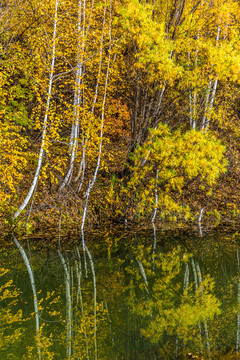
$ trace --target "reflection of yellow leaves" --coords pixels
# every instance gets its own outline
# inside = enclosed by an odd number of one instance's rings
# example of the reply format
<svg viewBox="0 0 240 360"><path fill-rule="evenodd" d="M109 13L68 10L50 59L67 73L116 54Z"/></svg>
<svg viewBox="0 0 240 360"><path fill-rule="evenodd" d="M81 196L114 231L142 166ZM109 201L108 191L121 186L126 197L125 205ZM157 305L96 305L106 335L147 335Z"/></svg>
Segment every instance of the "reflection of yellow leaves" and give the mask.
<svg viewBox="0 0 240 360"><path fill-rule="evenodd" d="M0 351L4 351L10 347L15 343L19 342L19 340L22 334L22 331L20 327L17 327L24 321L22 315L22 310L16 310L17 300L19 293L13 284L12 280L6 282L0 286L0 302L4 302L4 306L0 306ZM0 270L0 277L2 278L9 270L2 268Z"/></svg>
<svg viewBox="0 0 240 360"><path fill-rule="evenodd" d="M173 250L168 253L162 253L152 256L151 249L147 250L143 253L141 245L139 246L135 254L136 258L141 259L142 266L142 270L136 266L128 268L127 270L132 279L129 288L129 295L128 302L134 312L138 314L143 320L141 331L142 335L154 343L158 343L168 335L177 335L179 339L184 339L185 342L194 339L195 345L200 341L199 336L199 324L205 323L211 320L220 313L220 303L214 294L214 284L210 276L206 276L200 283L196 291L195 284L189 280L187 287L183 280L182 267L186 269L189 265L189 255L182 252L180 248ZM147 278L148 284L148 288L144 287ZM152 270L154 266L154 273Z"/></svg>

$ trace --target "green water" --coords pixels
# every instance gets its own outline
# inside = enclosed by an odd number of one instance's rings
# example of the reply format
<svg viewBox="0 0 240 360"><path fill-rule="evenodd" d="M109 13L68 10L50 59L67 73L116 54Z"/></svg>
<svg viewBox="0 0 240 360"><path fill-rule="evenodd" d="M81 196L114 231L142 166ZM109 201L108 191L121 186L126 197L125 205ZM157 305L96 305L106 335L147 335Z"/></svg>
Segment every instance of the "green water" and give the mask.
<svg viewBox="0 0 240 360"><path fill-rule="evenodd" d="M21 249L14 243L1 250L0 302L0 359L72 359L127 360L184 359L197 357L205 359L238 359L240 350L240 242L237 234L211 234L200 237L196 235L183 236L155 234L149 230L148 234L141 234L115 236L108 234L96 238L86 236L84 247L81 238L72 239L71 246L64 245L64 239L48 248L41 240L31 239L18 239ZM54 236L47 241L53 244Z"/></svg>

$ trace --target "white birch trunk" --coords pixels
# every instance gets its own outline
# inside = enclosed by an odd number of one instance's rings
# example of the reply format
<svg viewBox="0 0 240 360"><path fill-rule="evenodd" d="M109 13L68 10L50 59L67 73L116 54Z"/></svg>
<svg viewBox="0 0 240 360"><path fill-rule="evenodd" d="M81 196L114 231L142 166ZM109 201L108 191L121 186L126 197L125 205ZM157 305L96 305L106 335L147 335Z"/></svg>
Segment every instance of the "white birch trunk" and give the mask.
<svg viewBox="0 0 240 360"><path fill-rule="evenodd" d="M103 133L105 114L105 107L107 92L108 81L110 68L111 53L112 43L111 35L112 7L111 9L112 4L110 1L110 10L109 31L109 53L105 83L103 99L102 106L101 120L100 141L98 156L97 163L93 177L89 182L88 188L85 194L85 203L82 220L81 229L83 231L85 223L88 206L89 195L90 195L91 190L95 183L100 166L101 160L102 151L103 139Z"/></svg>
<svg viewBox="0 0 240 360"><path fill-rule="evenodd" d="M155 266L155 256L157 243L156 232L156 227L154 223L155 222L152 222L153 228L153 235L154 239L153 248L153 270Z"/></svg>
<svg viewBox="0 0 240 360"><path fill-rule="evenodd" d="M205 124L204 130L207 131L209 127L209 123L214 102L217 88L218 82L218 76L214 82L211 96L208 112L208 115L206 119Z"/></svg>
<svg viewBox="0 0 240 360"><path fill-rule="evenodd" d="M157 170L156 175L155 191L155 204L154 213L152 219L152 223L154 223L156 216L158 204L158 176L159 170Z"/></svg>
<svg viewBox="0 0 240 360"><path fill-rule="evenodd" d="M103 45L104 35L105 26L106 14L106 7L104 7L103 21L103 25L101 39L100 44L100 54L99 65L98 74L94 97L91 110L92 114L94 114L95 107L98 95L98 90L101 76L102 68ZM80 183L78 187L78 191L80 191L83 183L85 173L86 163L85 165L86 153L86 149L88 141L87 137L85 140L83 138L82 145L82 152L83 150L82 158L77 176L74 180L74 182L77 182L81 174L81 178Z"/></svg>
<svg viewBox="0 0 240 360"><path fill-rule="evenodd" d="M203 131L205 129L206 121L207 116L208 108L210 93L212 85L212 81L210 80L207 90L205 101L205 105L203 117L202 122L201 130Z"/></svg>
<svg viewBox="0 0 240 360"><path fill-rule="evenodd" d="M44 155L44 151L46 139L46 135L48 116L50 105L51 94L52 92L53 76L55 63L56 41L57 20L58 20L57 16L58 8L58 0L56 0L55 7L54 29L53 34L53 39L52 58L50 74L49 81L48 94L43 125L43 130L41 146L39 154L38 163L34 178L30 189L24 201L17 211L15 213L13 217L15 219L18 217L21 212L27 205L36 187L40 172Z"/></svg>
<svg viewBox="0 0 240 360"><path fill-rule="evenodd" d="M79 114L81 103L81 99L82 93L81 89L83 72L83 62L85 43L85 0L83 0L83 15L82 12L82 0L78 0L78 20L77 25L78 45L77 50L78 48L77 55L77 68L75 76L75 80L74 105L73 113L74 117L74 123L72 126L72 130L69 144L71 149L71 154L70 165L67 173L62 184L59 189L59 191L62 191L64 187L70 183L72 176L78 146L79 130L79 120L80 114ZM81 40L81 31L82 33L82 43Z"/></svg>
<svg viewBox="0 0 240 360"><path fill-rule="evenodd" d="M45 149L48 118L49 111L52 92L52 88L55 64L56 46L57 25L58 19L58 10L59 0L56 0L55 5L54 27L53 32L52 58L50 71L48 91L47 100L43 125L42 132L42 138L40 150L38 159L38 163L34 178L30 189L26 197L21 205L17 211L13 214L13 219L16 219L23 210L24 210L32 196L36 187L42 165Z"/></svg>
<svg viewBox="0 0 240 360"><path fill-rule="evenodd" d="M195 130L197 126L197 91L195 87L193 96L192 111L192 115L193 119L192 124L192 128ZM197 48L195 56L195 61L194 66L196 69L198 62L198 54L199 50ZM199 40L200 36L199 32L198 30L197 40Z"/></svg>
<svg viewBox="0 0 240 360"><path fill-rule="evenodd" d="M202 121L202 125L201 130L203 131L207 131L209 127L209 123L213 106L215 98L218 82L218 76L217 76L213 84L212 92L211 94L211 98L210 95L212 85L212 81L210 79L209 85L207 91L205 103L205 107ZM219 25L218 27L216 39L216 46L218 46L220 36L221 26ZM209 97L210 97L210 102L209 101Z"/></svg>
<svg viewBox="0 0 240 360"><path fill-rule="evenodd" d="M202 232L202 228L201 223L203 214L204 208L201 208L198 220L199 232L201 237L203 235Z"/></svg>
<svg viewBox="0 0 240 360"><path fill-rule="evenodd" d="M154 118L156 115L157 117L161 108L163 98L165 91L165 82L162 86L161 92L158 100L158 104L156 110L154 114Z"/></svg>
<svg viewBox="0 0 240 360"><path fill-rule="evenodd" d="M197 94L195 89L193 97L193 105L192 112L193 110L192 114L193 118L192 127L195 131L197 124L196 109L196 102Z"/></svg>

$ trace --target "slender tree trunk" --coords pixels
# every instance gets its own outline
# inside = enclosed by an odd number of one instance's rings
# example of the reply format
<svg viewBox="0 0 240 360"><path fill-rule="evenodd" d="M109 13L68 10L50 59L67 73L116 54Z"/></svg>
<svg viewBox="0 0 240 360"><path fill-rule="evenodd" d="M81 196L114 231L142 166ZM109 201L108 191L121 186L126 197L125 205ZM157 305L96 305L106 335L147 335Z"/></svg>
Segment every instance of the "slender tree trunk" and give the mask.
<svg viewBox="0 0 240 360"><path fill-rule="evenodd" d="M59 0L56 0L55 5L55 11L54 22L53 35L52 56L50 72L48 90L47 100L43 125L42 132L42 138L40 150L38 159L38 163L34 178L30 189L26 197L23 202L19 208L14 214L13 218L16 219L23 210L24 210L32 196L37 185L38 180L41 169L44 156L45 150L47 131L48 115L49 115L50 105L52 93L52 89L54 74L55 63L56 51L56 40L57 32L58 14L58 10Z"/></svg>
<svg viewBox="0 0 240 360"><path fill-rule="evenodd" d="M207 89L205 104L205 107L202 121L202 125L201 130L203 131L207 131L209 127L209 123L213 106L215 98L218 82L218 76L217 76L213 84L212 93L211 91L212 83L212 82L210 79L209 85ZM216 46L218 46L220 36L221 26L219 25L218 27L216 39ZM210 95L210 91L211 93L211 97ZM209 100L209 96L210 98L210 102Z"/></svg>
<svg viewBox="0 0 240 360"><path fill-rule="evenodd" d="M88 188L85 194L85 203L82 220L81 229L83 231L85 223L88 206L88 202L91 191L95 183L98 173L100 166L102 153L103 139L103 132L105 116L105 106L107 94L108 81L110 68L111 53L112 43L111 35L112 27L112 4L110 1L110 10L109 31L109 53L107 66L107 70L106 74L104 91L103 98L101 116L101 122L100 137L100 141L98 155L97 163L93 177L89 182Z"/></svg>
<svg viewBox="0 0 240 360"><path fill-rule="evenodd" d="M98 93L102 70L102 64L104 40L105 23L106 17L106 7L104 7L103 23L101 39L100 44L100 55L99 64L98 75L95 89L94 98L92 104L91 113L94 115L95 106L97 101ZM74 182L77 182L81 174L81 178L80 183L78 187L78 191L80 191L84 180L86 165L85 160L86 162L86 149L88 141L87 136L86 139L83 138L82 143L82 151L83 151L82 155L82 159L81 161L79 170Z"/></svg>
<svg viewBox="0 0 240 360"><path fill-rule="evenodd" d="M71 156L69 169L59 190L63 190L64 187L70 183L72 177L77 150L78 146L79 132L79 122L82 90L83 64L85 44L85 0L78 0L78 12L77 33L78 37L77 56L77 68L75 76L75 81L74 102L73 106L74 106L73 112L74 118L74 122L72 126L72 130L70 140ZM81 39L81 32L82 34L82 42Z"/></svg>
<svg viewBox="0 0 240 360"><path fill-rule="evenodd" d="M154 223L156 217L158 204L158 176L159 170L157 169L156 175L155 190L155 204L154 213L152 219L152 223Z"/></svg>

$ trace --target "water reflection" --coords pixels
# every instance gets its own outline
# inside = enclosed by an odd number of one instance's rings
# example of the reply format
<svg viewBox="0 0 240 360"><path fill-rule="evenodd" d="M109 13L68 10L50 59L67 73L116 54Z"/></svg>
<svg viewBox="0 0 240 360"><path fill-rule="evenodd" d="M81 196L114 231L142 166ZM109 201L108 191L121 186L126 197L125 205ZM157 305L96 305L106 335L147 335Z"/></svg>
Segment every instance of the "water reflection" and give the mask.
<svg viewBox="0 0 240 360"><path fill-rule="evenodd" d="M10 257L3 265L12 271L1 269L0 299L1 303L0 321L1 321L0 359L54 359L121 360L185 359L189 358L218 359L239 359L240 319L239 306L240 302L239 255L237 246L232 248L225 254L210 248L207 254L202 238L202 249L198 248L198 252L190 251L183 246L171 246L165 241L165 247L160 247L156 232L151 240L137 237L126 239L108 238L104 241L79 242L70 252L60 247L55 251L39 255L35 249L30 255L31 247L24 246L14 237L14 243L18 252L14 267Z"/></svg>
<svg viewBox="0 0 240 360"><path fill-rule="evenodd" d="M210 358L210 342L208 328L208 322L220 313L220 303L214 294L214 286L213 279L208 275L203 278L199 264L195 261L193 257L186 255L179 247L168 253L159 253L155 255L153 268L153 257L150 250L142 246L138 246L135 250L132 262L127 270L131 273L130 294L128 301L134 312L142 318L140 329L142 335L158 346L158 355L162 358L170 358L174 356L178 358L181 354L193 351L205 357ZM138 266L134 266L135 261Z"/></svg>

